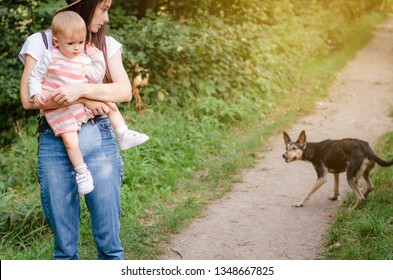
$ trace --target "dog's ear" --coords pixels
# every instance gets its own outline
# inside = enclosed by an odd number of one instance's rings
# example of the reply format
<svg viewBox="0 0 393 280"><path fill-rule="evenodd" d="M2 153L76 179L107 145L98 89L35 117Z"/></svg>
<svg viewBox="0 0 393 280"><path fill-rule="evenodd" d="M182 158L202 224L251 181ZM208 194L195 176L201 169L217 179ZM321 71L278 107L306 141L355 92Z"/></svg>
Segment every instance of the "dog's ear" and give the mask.
<svg viewBox="0 0 393 280"><path fill-rule="evenodd" d="M299 143L303 148L303 150L306 146L307 141L306 140L306 134L304 130L299 134L298 140L297 140Z"/></svg>
<svg viewBox="0 0 393 280"><path fill-rule="evenodd" d="M285 145L286 147L291 140L289 135L288 135L284 130L283 135Z"/></svg>

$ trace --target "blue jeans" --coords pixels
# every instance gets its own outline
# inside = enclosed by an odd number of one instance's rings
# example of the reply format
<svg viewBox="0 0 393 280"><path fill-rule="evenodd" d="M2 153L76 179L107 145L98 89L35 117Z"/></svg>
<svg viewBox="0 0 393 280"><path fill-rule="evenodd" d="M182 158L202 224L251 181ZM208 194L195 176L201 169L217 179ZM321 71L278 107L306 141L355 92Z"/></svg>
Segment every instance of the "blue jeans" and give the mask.
<svg viewBox="0 0 393 280"><path fill-rule="evenodd" d="M98 253L98 259L124 259L124 252L119 238L120 226L120 193L123 165L108 117L97 121L90 121L82 126L79 136L79 145L85 160L94 180L94 190L85 196L85 202L90 213L92 230ZM78 259L79 230L80 218L80 201L76 181L76 175L67 154L66 150L60 137L55 137L51 129L46 129L40 132L38 154L38 175L41 188L41 202L45 216L54 234L54 259Z"/></svg>

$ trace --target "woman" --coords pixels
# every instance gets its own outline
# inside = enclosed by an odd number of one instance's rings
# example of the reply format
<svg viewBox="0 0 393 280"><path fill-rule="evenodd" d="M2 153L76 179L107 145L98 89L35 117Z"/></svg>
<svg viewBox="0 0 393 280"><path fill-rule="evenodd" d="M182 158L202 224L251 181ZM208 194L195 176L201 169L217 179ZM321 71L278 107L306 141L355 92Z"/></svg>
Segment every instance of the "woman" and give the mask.
<svg viewBox="0 0 393 280"><path fill-rule="evenodd" d="M97 84L69 85L60 87L52 93L53 101L47 103L38 109L55 108L72 104L78 102L83 102L92 110L96 117L84 125L79 133L79 144L86 162L94 179L95 190L84 197L90 214L92 230L98 253L98 259L124 259L124 252L119 238L120 226L120 193L123 165L110 123L106 115L110 109L114 109L112 102L123 102L130 101L132 95L130 82L122 62L122 45L112 38L105 36L104 26L109 20L108 11L112 4L112 0L67 0L67 6L57 11L72 10L78 13L85 20L88 31L86 42L90 42L103 51L106 58L107 70L106 80L111 83ZM60 137L55 137L52 130L46 124L44 119L39 128L38 165L38 176L41 188L41 201L44 213L54 234L54 259L78 259L80 204L74 171ZM20 91L22 106L26 109L36 109L29 99L28 84L28 78L37 61L43 54L47 47L51 49L52 35L50 30L46 30L43 34L37 33L30 36L23 46L19 56L25 65L21 80ZM46 39L49 44L45 44Z"/></svg>

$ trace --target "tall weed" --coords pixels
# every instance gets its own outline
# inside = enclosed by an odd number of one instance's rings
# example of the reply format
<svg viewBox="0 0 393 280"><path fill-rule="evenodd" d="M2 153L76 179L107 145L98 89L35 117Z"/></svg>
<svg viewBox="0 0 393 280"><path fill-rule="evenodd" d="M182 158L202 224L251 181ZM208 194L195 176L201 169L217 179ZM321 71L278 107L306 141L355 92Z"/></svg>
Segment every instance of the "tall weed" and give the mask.
<svg viewBox="0 0 393 280"><path fill-rule="evenodd" d="M44 234L48 233L48 229L41 208L39 196L39 187L37 181L37 171L36 146L37 140L29 130L29 125L25 125L26 132L21 129L18 124L17 129L18 140L7 151L0 159L0 166L3 171L0 175L0 207L1 211L0 218L0 235L1 239L0 246L2 250L5 242L10 242L15 246L21 248L29 247L32 242Z"/></svg>
<svg viewBox="0 0 393 280"><path fill-rule="evenodd" d="M122 195L122 237L128 258L154 258L159 251L159 245L169 232L177 231L205 204L223 194L236 179L236 171L251 164L264 139L291 118L310 109L304 106L304 100L311 102L322 94L335 69L314 61L315 57L326 57L330 53L329 62L345 41L351 42L370 27L371 21L364 18L354 21L338 15L335 22L331 22L332 13L318 4L324 1L305 1L315 4L294 6L293 1L264 1L264 5L255 5L261 1L248 1L249 5L233 0L230 7L224 6L222 12L202 10L181 20L174 20L169 14L154 15L138 20L126 17L119 10L111 33L124 44L125 65L131 77L133 66L137 63L148 68L151 76L150 86L143 88L142 95L148 107L144 115L138 115L130 104L120 106L127 121L136 130L142 131L151 136L151 140L139 147L122 153L124 164L124 177ZM51 246L41 246L41 238L50 239L39 204L39 193L36 175L36 139L29 125L22 127L14 145L1 152L0 202L6 211L0 216L1 236L0 258L31 258L36 252L38 258L50 258ZM90 230L87 208L83 205L81 233L81 257L85 259L97 257ZM244 21L236 21L235 15L228 16L240 6L237 17L245 15ZM210 6L216 1L206 1ZM300 98L304 107L297 103ZM356 47L351 45L351 52Z"/></svg>

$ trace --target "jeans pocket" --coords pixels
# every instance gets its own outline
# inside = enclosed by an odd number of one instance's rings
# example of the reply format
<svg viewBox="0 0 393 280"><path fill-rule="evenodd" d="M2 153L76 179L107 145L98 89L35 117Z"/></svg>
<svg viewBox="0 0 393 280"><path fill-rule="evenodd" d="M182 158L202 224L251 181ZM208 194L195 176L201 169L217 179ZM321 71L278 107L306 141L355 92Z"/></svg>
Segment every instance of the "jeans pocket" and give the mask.
<svg viewBox="0 0 393 280"><path fill-rule="evenodd" d="M114 131L110 123L109 119L105 119L98 121L97 124L101 134L102 138L105 139L114 138Z"/></svg>

